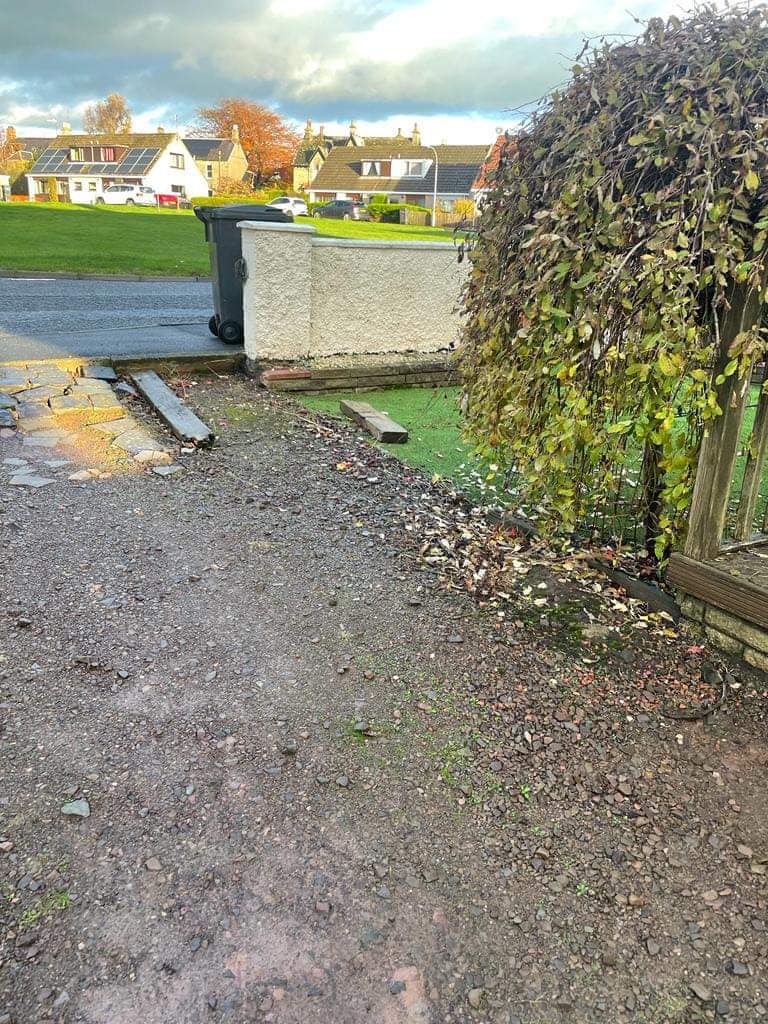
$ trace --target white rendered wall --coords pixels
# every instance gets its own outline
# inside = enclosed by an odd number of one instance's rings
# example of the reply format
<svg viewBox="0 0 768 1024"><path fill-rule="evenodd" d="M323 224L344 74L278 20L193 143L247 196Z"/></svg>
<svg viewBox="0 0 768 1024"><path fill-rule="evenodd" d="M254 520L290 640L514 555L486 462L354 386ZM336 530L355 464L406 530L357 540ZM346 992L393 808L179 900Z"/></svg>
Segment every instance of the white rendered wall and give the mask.
<svg viewBox="0 0 768 1024"><path fill-rule="evenodd" d="M318 237L313 226L242 221L242 247L249 274L244 287L244 327L246 356L250 359L294 362L315 356L440 351L458 340L460 325L458 303L467 265L458 263L457 250L451 243L366 241Z"/></svg>

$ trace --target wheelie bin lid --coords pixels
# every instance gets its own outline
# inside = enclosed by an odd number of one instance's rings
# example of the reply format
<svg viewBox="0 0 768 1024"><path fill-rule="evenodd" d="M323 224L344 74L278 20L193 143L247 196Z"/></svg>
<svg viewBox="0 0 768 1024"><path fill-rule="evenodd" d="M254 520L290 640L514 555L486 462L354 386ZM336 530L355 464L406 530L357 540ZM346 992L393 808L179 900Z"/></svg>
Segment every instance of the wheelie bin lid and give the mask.
<svg viewBox="0 0 768 1024"><path fill-rule="evenodd" d="M205 224L215 220L254 221L293 222L293 215L277 209L271 208L263 204L235 204L223 206L199 206L194 208L195 216Z"/></svg>

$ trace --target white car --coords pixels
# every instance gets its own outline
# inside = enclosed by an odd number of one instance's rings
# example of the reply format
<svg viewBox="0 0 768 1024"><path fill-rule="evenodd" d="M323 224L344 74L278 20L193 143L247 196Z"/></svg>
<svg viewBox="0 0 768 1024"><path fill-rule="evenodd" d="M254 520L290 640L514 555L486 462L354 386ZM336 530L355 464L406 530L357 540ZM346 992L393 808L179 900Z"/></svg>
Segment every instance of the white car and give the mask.
<svg viewBox="0 0 768 1024"><path fill-rule="evenodd" d="M95 204L157 206L156 194L152 188L131 184L113 184L104 189L103 193L96 198Z"/></svg>
<svg viewBox="0 0 768 1024"><path fill-rule="evenodd" d="M277 209L295 216L308 216L308 208L305 200L299 197L291 196L280 196L267 204L268 208Z"/></svg>

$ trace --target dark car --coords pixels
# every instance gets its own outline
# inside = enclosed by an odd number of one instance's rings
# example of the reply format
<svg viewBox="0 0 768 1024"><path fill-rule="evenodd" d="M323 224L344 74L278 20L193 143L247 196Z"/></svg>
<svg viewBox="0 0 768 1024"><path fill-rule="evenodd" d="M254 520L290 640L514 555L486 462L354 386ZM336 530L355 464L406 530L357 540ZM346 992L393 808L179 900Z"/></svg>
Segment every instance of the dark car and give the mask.
<svg viewBox="0 0 768 1024"><path fill-rule="evenodd" d="M357 201L342 199L337 199L326 204L314 210L312 216L316 218L331 218L347 220L367 220L368 216L365 204Z"/></svg>

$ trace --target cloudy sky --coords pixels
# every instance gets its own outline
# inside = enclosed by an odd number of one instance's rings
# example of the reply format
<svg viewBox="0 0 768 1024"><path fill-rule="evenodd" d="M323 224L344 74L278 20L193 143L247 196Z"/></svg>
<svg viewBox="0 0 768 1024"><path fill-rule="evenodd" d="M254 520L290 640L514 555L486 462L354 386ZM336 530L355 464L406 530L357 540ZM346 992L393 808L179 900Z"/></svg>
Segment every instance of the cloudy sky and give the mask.
<svg viewBox="0 0 768 1024"><path fill-rule="evenodd" d="M496 127L512 125L519 116L510 110L532 101L562 81L585 36L636 31L627 7L639 18L682 11L675 0L445 0L220 0L194 3L189 0L40 0L2 19L0 33L0 125L12 124L29 133L52 134L64 120L79 128L84 106L114 90L127 95L137 129L191 124L196 108L234 94L274 105L290 120L301 123L308 117L332 130L355 118L362 131L372 133L420 123L425 142L491 140Z"/></svg>

